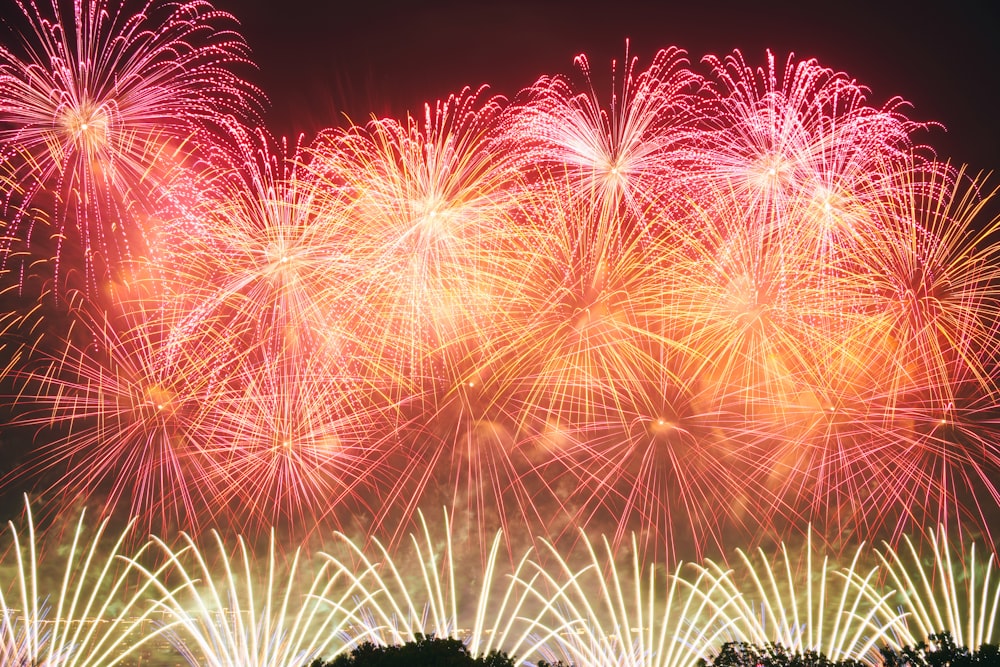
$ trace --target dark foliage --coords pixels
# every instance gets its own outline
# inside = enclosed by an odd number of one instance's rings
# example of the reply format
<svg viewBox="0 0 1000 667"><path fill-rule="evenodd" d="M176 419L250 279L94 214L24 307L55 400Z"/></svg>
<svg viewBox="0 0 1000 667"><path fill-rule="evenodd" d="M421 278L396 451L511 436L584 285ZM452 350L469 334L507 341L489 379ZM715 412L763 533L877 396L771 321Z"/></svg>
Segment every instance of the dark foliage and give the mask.
<svg viewBox="0 0 1000 667"><path fill-rule="evenodd" d="M367 642L357 646L352 652L339 655L330 661L316 660L309 667L514 667L514 660L503 652L494 651L485 656L473 657L462 641L454 638L437 638L433 636L418 635L416 640L402 645L382 646Z"/></svg>
<svg viewBox="0 0 1000 667"><path fill-rule="evenodd" d="M927 641L912 647L907 646L900 649L885 647L880 650L882 667L1000 667L1000 646L984 644L975 650L957 646L949 632L931 634ZM730 642L723 645L716 657L698 661L699 667L863 667L865 663L853 659L831 660L821 653L807 651L802 653L790 651L780 644L768 644L760 646L743 642Z"/></svg>
<svg viewBox="0 0 1000 667"><path fill-rule="evenodd" d="M708 661L700 660L698 664L702 667L866 667L860 661L848 659L836 661L831 660L824 655L813 651L799 652L790 651L780 644L768 643L762 647L743 642L729 642L723 645L718 655Z"/></svg>
<svg viewBox="0 0 1000 667"><path fill-rule="evenodd" d="M882 662L885 667L1000 667L1000 646L985 644L974 650L957 645L949 632L929 635L928 640L913 647L906 646L898 651L885 646L881 651Z"/></svg>

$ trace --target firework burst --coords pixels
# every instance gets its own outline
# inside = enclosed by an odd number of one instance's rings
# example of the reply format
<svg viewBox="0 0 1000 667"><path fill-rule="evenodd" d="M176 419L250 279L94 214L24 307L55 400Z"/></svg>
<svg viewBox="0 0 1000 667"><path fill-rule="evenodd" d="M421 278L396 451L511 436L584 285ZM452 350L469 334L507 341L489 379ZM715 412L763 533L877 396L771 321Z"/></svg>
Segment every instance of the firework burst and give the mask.
<svg viewBox="0 0 1000 667"><path fill-rule="evenodd" d="M16 3L29 29L17 43L0 47L0 151L7 177L21 185L21 194L12 189L5 204L15 211L8 234L24 243L47 234L53 236L57 263L67 243L77 243L88 272L88 287L97 290L99 281L114 271L118 261L134 254L130 246L145 240L134 219L165 179L164 169L183 161L186 152L177 152L197 123L211 122L230 112L251 119L259 107L260 93L234 73L235 66L249 65L247 46L237 33L225 27L233 18L200 1L171 4L149 1L133 12L116 0L66 4L33 0L20 0ZM36 218L35 207L51 209L51 231Z"/></svg>
<svg viewBox="0 0 1000 667"><path fill-rule="evenodd" d="M692 144L698 141L695 123L702 79L690 69L685 52L676 48L660 50L646 70L637 72L638 58L628 56L628 43L621 73L613 63L611 98L605 102L595 89L588 58L581 54L575 61L583 80L581 87L564 77L544 77L522 93L523 100L513 110L511 123L526 171L538 170L542 178L565 179L571 186L566 195L582 197L599 211L598 215L607 219L631 213L632 224L644 226L652 223L647 218L650 208L662 209L683 198L672 185L678 181Z"/></svg>
<svg viewBox="0 0 1000 667"><path fill-rule="evenodd" d="M82 498L103 491L109 513L118 509L162 524L197 522L205 507L216 506L201 495L207 479L201 454L226 419L215 407L227 390L227 371L242 353L220 340L195 340L174 335L169 314L154 308L143 308L141 301L123 303L114 311L95 311L79 296L72 324L64 338L63 353L38 356L35 366L19 370L14 379L19 385L17 401L23 407L16 424L37 429L37 436L48 440L28 469L13 473L42 473L42 478Z"/></svg>

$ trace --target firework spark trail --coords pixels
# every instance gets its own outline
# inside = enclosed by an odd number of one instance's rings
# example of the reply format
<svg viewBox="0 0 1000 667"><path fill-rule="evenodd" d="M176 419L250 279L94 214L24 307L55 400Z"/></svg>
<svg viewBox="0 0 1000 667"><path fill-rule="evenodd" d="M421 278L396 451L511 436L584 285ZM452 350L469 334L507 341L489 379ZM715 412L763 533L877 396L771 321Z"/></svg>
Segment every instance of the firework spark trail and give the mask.
<svg viewBox="0 0 1000 667"><path fill-rule="evenodd" d="M828 556L824 555L820 566L816 567L811 530L802 553L797 560L784 543L780 548L780 556L770 560L761 548L755 556L738 549L735 565L730 568L707 560L704 567L715 579L718 590L722 592L721 604L732 626L732 632L742 640L758 645L776 642L796 652L814 651L822 653L832 660L851 659L875 662L881 643L899 647L908 640L905 614L892 610L887 601L892 592L878 590L877 566L863 572L862 546L856 550L849 566L841 568L831 565Z"/></svg>
<svg viewBox="0 0 1000 667"><path fill-rule="evenodd" d="M997 621L1000 616L1000 583L996 578L996 554L988 552L978 560L975 542L969 546L968 555L953 552L944 527L940 525L937 530L928 529L926 539L930 546L931 562L922 554L921 549L927 546L905 537L905 547L894 549L887 546L877 555L887 571L885 577L895 588L900 606L904 612L909 644L913 645L934 633L948 631L959 646L977 650L982 644L996 644Z"/></svg>
<svg viewBox="0 0 1000 667"><path fill-rule="evenodd" d="M530 549L513 561L509 573L501 570L504 536L497 532L483 560L480 588L475 591L476 579L465 570L470 563L459 564L451 528L445 514L443 544L439 547L421 513L422 534L410 534L417 574L376 540L373 545L375 554L370 556L343 534L337 534L341 542L339 551L325 555L338 573L351 579L359 591L354 625L347 632L348 648L367 641L382 645L399 644L415 640L419 634L462 639L474 656L484 656L495 650L503 650L524 660L538 648L537 634L552 636L557 630L540 625L540 613L547 605L537 605L545 597L531 588L538 576L531 574Z"/></svg>
<svg viewBox="0 0 1000 667"><path fill-rule="evenodd" d="M116 539L105 538L108 522L104 521L93 531L87 530L83 512L65 548L65 562L59 583L44 579L60 550L46 553L45 544L38 538L30 506L26 499L27 540L23 542L13 522L7 522L11 545L5 557L5 569L12 567L9 589L0 589L0 660L6 665L26 664L67 667L117 664L135 654L158 634L158 630L150 631L152 608L147 603L157 598L149 581L136 587L131 568L123 565L123 547L128 541L134 524L129 524ZM152 577L162 576L163 570L149 571Z"/></svg>
<svg viewBox="0 0 1000 667"><path fill-rule="evenodd" d="M165 564L158 572L146 571L149 583L155 586L161 596L153 608L163 612L169 620L167 636L178 653L192 666L207 665L214 667L296 667L338 648L337 637L352 619L351 587L339 598L334 598L334 591L339 585L338 574L331 575L325 564L317 569L311 579L298 549L286 563L279 557L273 531L269 543L265 572L244 540L240 538L233 556L219 534L213 531L217 557L201 550L196 539L184 533L179 547L172 547L159 538L152 538L165 558Z"/></svg>
<svg viewBox="0 0 1000 667"><path fill-rule="evenodd" d="M582 537L574 554L543 540L541 552L530 547L505 564L507 537L498 532L480 560L459 551L463 542L446 517L437 529L421 519L419 532L410 534L411 550L390 550L369 534L358 541L338 532L326 548L309 559L305 547L282 549L273 530L261 556L242 538L227 540L216 533L206 542L184 533L174 545L156 537L126 552L131 525L114 540L104 540L107 522L88 534L83 515L69 532L52 527L38 537L29 507L27 543L10 524L11 547L1 564L14 570L10 587L0 591L0 655L8 660L25 658L48 665L118 664L164 638L190 665L301 665L316 657L330 658L364 643L399 644L427 634L461 639L475 656L502 649L523 664L556 659L588 666L627 664L636 667L683 666L718 650L723 642L778 643L793 651L820 651L832 659L855 658L875 665L879 645L911 645L943 630L972 649L995 640L1000 594L995 576L995 553L982 554L973 544L965 555L957 555L948 544L943 527L907 542L904 549L860 547L841 564L812 547L813 532L800 548L781 543L771 558L762 548L750 553L738 550L729 564L711 560L665 567L662 561L646 560L638 540L626 551ZM47 593L46 563L63 551L66 564Z"/></svg>
<svg viewBox="0 0 1000 667"><path fill-rule="evenodd" d="M548 627L557 628L540 646L540 651L547 660L562 660L569 664L666 667L692 664L707 657L709 649L732 639L736 620L725 615L731 600L716 601L722 584L705 570L681 564L665 575L652 566L645 573L639 561L640 550L636 541L632 543L632 559L628 570L618 567L615 550L607 539L603 542L604 560L598 554L598 549L584 535L582 542L589 558L585 566L575 570L559 550L547 545L555 568L538 567L540 580L549 586L535 585L536 590L550 598L543 616ZM692 572L697 573L692 581L683 578Z"/></svg>

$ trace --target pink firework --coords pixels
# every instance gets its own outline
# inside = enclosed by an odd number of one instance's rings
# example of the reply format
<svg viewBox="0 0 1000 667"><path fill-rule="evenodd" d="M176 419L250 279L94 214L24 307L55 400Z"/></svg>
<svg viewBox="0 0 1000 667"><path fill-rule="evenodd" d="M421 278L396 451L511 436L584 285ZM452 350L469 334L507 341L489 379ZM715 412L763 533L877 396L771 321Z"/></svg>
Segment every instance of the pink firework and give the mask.
<svg viewBox="0 0 1000 667"><path fill-rule="evenodd" d="M612 89L608 100L595 90L588 58L582 54L575 59L582 81L579 86L566 77L544 77L520 94L520 103L512 108L510 125L517 138L516 146L523 162L522 167L530 175L537 169L543 178L565 179L572 185L567 194L588 199L605 217L629 212L635 219L632 224L647 225L650 209L674 208L682 198L674 187L690 160L689 152L699 140L696 124L702 79L691 70L684 51L674 48L659 50L646 70L637 71L638 59L629 55L627 45L621 72L613 62Z"/></svg>
<svg viewBox="0 0 1000 667"><path fill-rule="evenodd" d="M6 206L15 213L8 233L14 243L46 246L58 263L70 249L86 267L88 290L96 290L99 280L114 273L120 260L145 251L143 233L137 221L147 209L148 198L162 196L157 189L172 169L186 161L181 149L196 124L213 123L226 113L252 119L260 105L261 94L234 72L236 67L249 65L247 48L241 37L226 26L235 20L202 1L168 3L150 0L133 12L118 0L74 3L69 11L65 3L18 0L18 5L30 29L19 42L0 48L0 153L7 178L20 185L7 196Z"/></svg>

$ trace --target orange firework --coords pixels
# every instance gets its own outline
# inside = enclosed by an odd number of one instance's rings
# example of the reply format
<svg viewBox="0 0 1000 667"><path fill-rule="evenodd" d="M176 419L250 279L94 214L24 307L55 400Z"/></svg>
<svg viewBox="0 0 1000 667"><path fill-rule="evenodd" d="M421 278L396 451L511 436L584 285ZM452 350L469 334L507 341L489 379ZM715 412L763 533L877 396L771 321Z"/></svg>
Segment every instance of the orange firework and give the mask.
<svg viewBox="0 0 1000 667"><path fill-rule="evenodd" d="M108 513L123 510L156 525L195 524L211 515L216 493L205 485L204 448L220 431L227 416L216 409L219 397L226 395L229 371L242 354L222 336L211 339L178 334L172 327L176 320L169 311L144 305L141 301L121 302L113 311L96 311L83 297L73 297L72 323L64 337L62 353L38 354L34 364L24 366L13 375L19 387L16 402L25 408L16 423L38 429L37 438L43 441L31 466L14 474L39 473L73 497L105 492Z"/></svg>
<svg viewBox="0 0 1000 667"><path fill-rule="evenodd" d="M330 195L346 198L340 219L334 222L337 234L350 241L350 253L358 268L350 284L371 310L371 317L357 323L359 336L376 342L378 358L398 368L413 392L433 387L432 396L466 379L457 362L471 351L489 345L491 330L502 321L513 282L516 286L517 240L510 213L518 175L495 151L497 121L503 100L468 91L426 108L422 124L411 117L403 124L390 119L372 120L367 127L322 135L316 145L313 168L320 172Z"/></svg>

